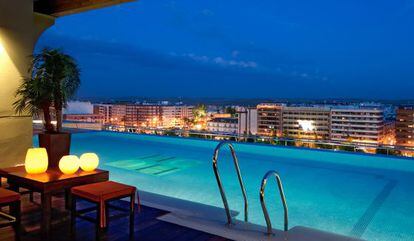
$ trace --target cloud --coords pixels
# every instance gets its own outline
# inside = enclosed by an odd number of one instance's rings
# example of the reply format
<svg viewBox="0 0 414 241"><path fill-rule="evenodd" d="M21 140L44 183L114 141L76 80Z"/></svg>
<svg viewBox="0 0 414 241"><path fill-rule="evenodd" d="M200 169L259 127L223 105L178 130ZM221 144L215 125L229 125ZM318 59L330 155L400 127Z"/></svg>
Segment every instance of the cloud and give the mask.
<svg viewBox="0 0 414 241"><path fill-rule="evenodd" d="M192 64L188 61L178 60L167 54L162 53L155 50L143 48L138 46L123 43L115 41L105 41L90 37L76 39L67 36L54 34L50 34L46 37L41 39L40 43L36 46L40 48L43 46L51 46L64 49L63 50L78 56L83 54L82 59L88 59L83 56L95 57L99 57L101 62L108 60L113 60L120 59L131 62L137 65L148 68L172 68L181 65Z"/></svg>
<svg viewBox="0 0 414 241"><path fill-rule="evenodd" d="M267 66L252 60L241 59L230 56L216 56L198 55L194 53L165 53L155 50L116 41L101 40L90 37L77 39L68 37L64 35L48 34L42 38L37 46L37 50L43 46L62 47L63 50L72 55L78 60L82 71L82 85L79 91L79 96L102 96L151 95L171 95L171 91L184 96L196 93L201 89L192 83L195 79L199 83L210 83L214 80L224 88L218 92L215 88L207 88L203 94L215 96L227 95L229 90L236 84L262 83L269 86L273 86L279 83L283 83L284 88L290 88L290 85L311 88L319 74L310 70L299 70L295 72L286 66L276 67ZM252 95L263 92L263 89L252 90L245 95ZM272 91L268 92L263 93L270 96ZM158 88L161 82L164 88ZM97 80L100 84L98 88L96 84ZM118 83L114 85L113 79ZM194 86L193 90L188 86ZM180 86L179 91L176 86Z"/></svg>
<svg viewBox="0 0 414 241"><path fill-rule="evenodd" d="M186 57L193 59L195 61L207 63L210 61L210 58L204 55L202 56L198 56L194 54L190 53L191 54L184 54L181 56Z"/></svg>
<svg viewBox="0 0 414 241"><path fill-rule="evenodd" d="M62 49L72 55L79 60L81 67L86 66L96 68L101 68L105 66L106 71L117 70L126 65L136 67L141 70L170 72L171 71L201 73L214 73L218 75L236 73L245 73L253 70L259 65L254 61L226 59L220 56L213 56L197 55L193 53L180 54L174 53L164 53L156 50L140 47L141 46L127 44L113 40L111 41L105 41L94 38L90 36L76 39L60 34L48 34L41 39L36 47L37 51L44 46L51 46ZM87 71L91 72L86 68L83 72Z"/></svg>
<svg viewBox="0 0 414 241"><path fill-rule="evenodd" d="M93 104L92 106L91 102L73 101L69 101L66 108L63 110L64 114L88 114L93 113Z"/></svg>
<svg viewBox="0 0 414 241"><path fill-rule="evenodd" d="M219 57L209 57L204 55L200 56L193 54L195 53L190 53L188 54L182 54L181 56L189 58L197 62L200 62L206 64L213 64L218 65L222 67L229 67L250 68L255 68L259 65L256 62L252 61L242 61L231 59L226 59L223 57L217 56ZM177 55L173 53L173 55L177 56Z"/></svg>
<svg viewBox="0 0 414 241"><path fill-rule="evenodd" d="M253 61L241 61L231 60L227 60L221 57L215 57L213 61L218 64L224 66L233 66L245 68L255 68L257 67L257 63Z"/></svg>

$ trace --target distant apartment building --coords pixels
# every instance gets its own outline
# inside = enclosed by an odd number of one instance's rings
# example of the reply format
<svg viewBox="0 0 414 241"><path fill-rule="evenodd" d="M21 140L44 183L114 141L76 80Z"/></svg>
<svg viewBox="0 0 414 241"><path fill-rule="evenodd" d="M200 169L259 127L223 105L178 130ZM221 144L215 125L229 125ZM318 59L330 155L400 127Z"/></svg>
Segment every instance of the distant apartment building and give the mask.
<svg viewBox="0 0 414 241"><path fill-rule="evenodd" d="M296 138L301 139L317 139L322 140L345 141L364 142L376 144L385 144L392 143L393 136L391 124L386 124L384 116L384 111L381 107L355 106L332 107L324 106L313 106L309 107L295 106L286 106L282 104L271 104L265 103L257 105L257 119L258 135L267 136L279 136Z"/></svg>
<svg viewBox="0 0 414 241"><path fill-rule="evenodd" d="M125 118L125 125L128 126L151 127L157 127L161 125L161 110L162 106L158 105L142 105L132 104L128 104L126 105Z"/></svg>
<svg viewBox="0 0 414 241"><path fill-rule="evenodd" d="M104 124L108 123L120 125L123 125L124 123L125 118L126 114L126 105L124 104L94 104L93 107L93 113L95 114L99 114L104 116Z"/></svg>
<svg viewBox="0 0 414 241"><path fill-rule="evenodd" d="M93 114L100 115L102 115L104 120L104 124L105 123L111 122L110 121L112 114L111 112L112 106L111 104L94 104L93 107Z"/></svg>
<svg viewBox="0 0 414 241"><path fill-rule="evenodd" d="M105 119L104 115L98 114L65 114L63 115L63 119L64 121L75 122L94 123L104 123Z"/></svg>
<svg viewBox="0 0 414 241"><path fill-rule="evenodd" d="M397 109L396 122L395 124L396 138L397 145L414 147L414 106L408 106L406 107L400 107Z"/></svg>
<svg viewBox="0 0 414 241"><path fill-rule="evenodd" d="M162 106L160 105L136 105L136 108L137 124L142 127L158 127L162 125Z"/></svg>
<svg viewBox="0 0 414 241"><path fill-rule="evenodd" d="M326 140L330 138L330 108L322 107L297 107L283 107L282 112L282 136L287 137L305 139L313 139Z"/></svg>
<svg viewBox="0 0 414 241"><path fill-rule="evenodd" d="M236 118L213 118L207 122L207 131L216 133L227 134L237 134L238 128L238 119Z"/></svg>
<svg viewBox="0 0 414 241"><path fill-rule="evenodd" d="M111 112L110 123L113 123L119 125L123 125L125 124L126 112L126 105L124 104L113 104L111 108Z"/></svg>
<svg viewBox="0 0 414 241"><path fill-rule="evenodd" d="M162 115L161 120L162 118L162 126L165 128L183 128L185 125L186 120L194 119L193 118L193 106L184 106L179 105L175 106L162 106L162 112L161 110Z"/></svg>
<svg viewBox="0 0 414 241"><path fill-rule="evenodd" d="M65 122L61 125L65 128L73 129L77 129L94 130L99 131L103 129L102 126L104 126L100 123L86 122Z"/></svg>
<svg viewBox="0 0 414 241"><path fill-rule="evenodd" d="M396 134L395 127L396 121L394 120L387 120L387 116L384 124L384 128L383 139L381 143L381 144L388 145L395 145L396 143Z"/></svg>
<svg viewBox="0 0 414 241"><path fill-rule="evenodd" d="M104 123L107 124L123 125L133 127L164 127L168 128L175 127L179 128L184 126L185 119L193 119L193 106L188 106L176 105L178 106L168 105L134 104L94 104L93 110L95 114L104 116Z"/></svg>
<svg viewBox="0 0 414 241"><path fill-rule="evenodd" d="M258 135L269 136L282 136L282 110L284 106L283 104L264 103L257 105L257 131Z"/></svg>
<svg viewBox="0 0 414 241"><path fill-rule="evenodd" d="M238 134L241 135L256 135L257 133L258 122L257 120L258 115L257 108L253 108L249 107L238 111L237 113L238 123Z"/></svg>
<svg viewBox="0 0 414 241"><path fill-rule="evenodd" d="M384 118L384 111L379 108L363 108L350 106L352 107L336 108L331 109L331 140L338 141L345 141L364 142L368 143L379 144L383 142L385 121Z"/></svg>
<svg viewBox="0 0 414 241"><path fill-rule="evenodd" d="M124 120L125 126L138 126L138 112L137 105L133 104L127 104L125 110L125 122Z"/></svg>

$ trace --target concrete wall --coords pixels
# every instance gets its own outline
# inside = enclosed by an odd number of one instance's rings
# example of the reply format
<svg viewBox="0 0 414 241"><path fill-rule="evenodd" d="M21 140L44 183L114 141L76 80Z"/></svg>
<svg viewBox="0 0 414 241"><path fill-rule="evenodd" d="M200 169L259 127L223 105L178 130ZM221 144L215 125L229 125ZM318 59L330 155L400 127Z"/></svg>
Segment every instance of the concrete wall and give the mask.
<svg viewBox="0 0 414 241"><path fill-rule="evenodd" d="M32 122L31 117L27 115L19 116L14 112L12 104L15 100L15 91L21 83L22 77L27 75L29 60L28 56L32 53L36 42L41 33L50 26L54 24L54 18L33 13L33 0L0 0L0 167L15 165L23 162L26 151L32 144Z"/></svg>

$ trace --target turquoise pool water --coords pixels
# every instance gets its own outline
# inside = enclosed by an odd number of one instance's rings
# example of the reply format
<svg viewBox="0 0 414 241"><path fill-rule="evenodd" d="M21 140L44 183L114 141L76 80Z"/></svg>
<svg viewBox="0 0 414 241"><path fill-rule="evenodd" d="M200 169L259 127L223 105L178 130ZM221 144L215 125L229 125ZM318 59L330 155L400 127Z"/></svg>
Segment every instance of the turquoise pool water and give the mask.
<svg viewBox="0 0 414 241"><path fill-rule="evenodd" d="M249 199L249 218L252 223L265 224L259 201L259 191L261 179L267 170L277 170L282 177L289 209L290 227L300 225L370 240L387 241L403 241L414 240L414 160L407 159L312 150L247 144L235 144ZM72 153L80 155L85 152L96 152L101 158L101 168L110 170L111 179L134 185L141 190L215 206L223 207L212 168L212 155L217 142L212 141L104 132L91 132L72 135ZM220 171L231 209L240 211L238 218L243 219L243 201L230 155L227 150L223 150L219 161ZM274 227L281 229L283 224L282 206L277 195L276 183L272 180L268 185L266 199Z"/></svg>

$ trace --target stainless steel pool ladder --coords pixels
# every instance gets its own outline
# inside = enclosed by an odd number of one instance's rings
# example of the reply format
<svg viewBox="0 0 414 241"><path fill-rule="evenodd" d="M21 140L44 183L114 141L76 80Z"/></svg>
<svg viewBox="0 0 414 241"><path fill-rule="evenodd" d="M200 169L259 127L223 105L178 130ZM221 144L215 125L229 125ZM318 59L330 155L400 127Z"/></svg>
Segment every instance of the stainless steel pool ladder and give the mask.
<svg viewBox="0 0 414 241"><path fill-rule="evenodd" d="M227 145L230 149L233 160L238 178L243 197L244 201L244 221L248 223L248 203L246 191L240 170L238 160L233 146L230 142L224 141L218 144L214 151L213 160L213 168L218 185L224 206L226 212L227 220L227 224L230 225L232 224L232 219L227 199L222 182L220 177L217 163L218 159L219 152L222 147Z"/></svg>
<svg viewBox="0 0 414 241"><path fill-rule="evenodd" d="M276 171L272 170L267 172L264 176L262 180L260 191L260 200L264 216L266 221L267 229L267 234L270 235L273 233L272 230L272 226L268 211L267 210L265 200L265 188L267 183L267 179L271 176L274 176L277 182L279 192L283 206L284 210L284 231L288 231L288 209L284 192L282 182L280 176Z"/></svg>

